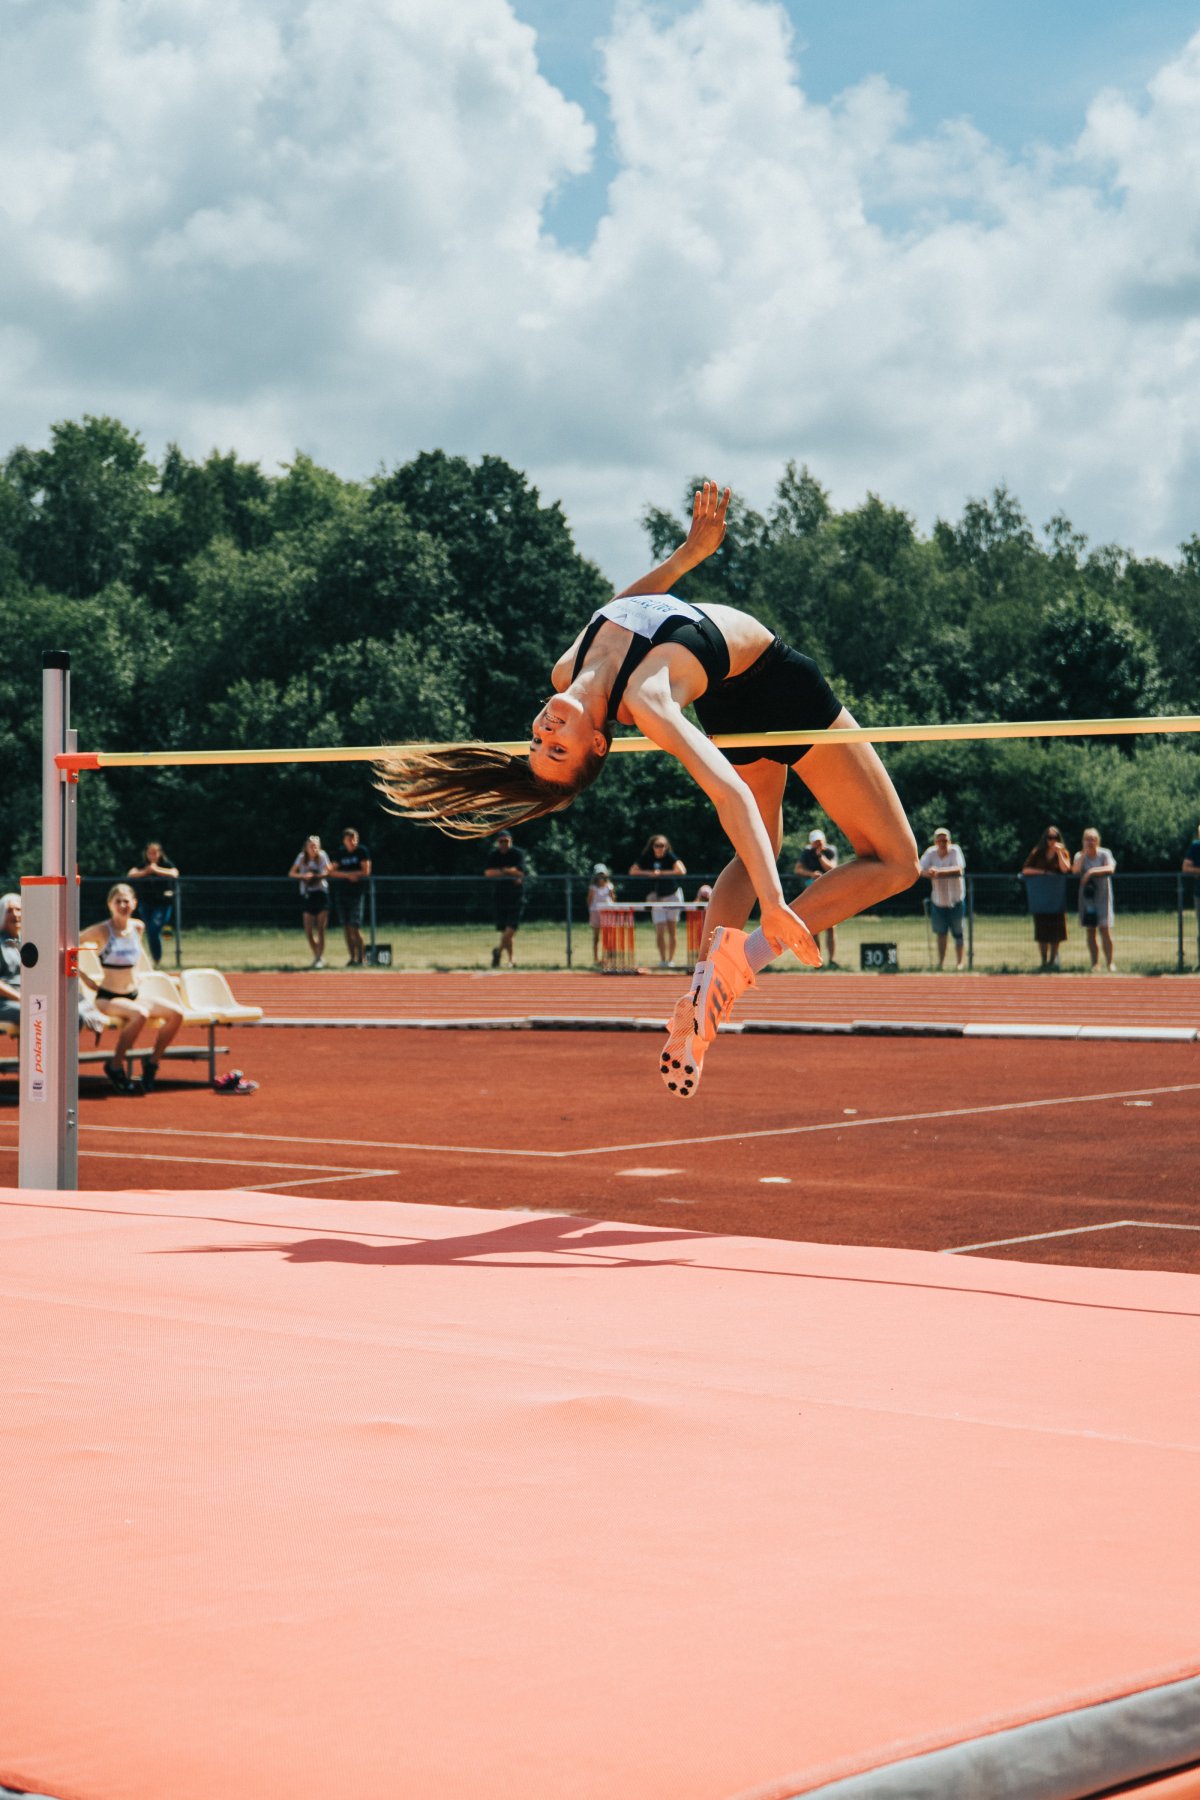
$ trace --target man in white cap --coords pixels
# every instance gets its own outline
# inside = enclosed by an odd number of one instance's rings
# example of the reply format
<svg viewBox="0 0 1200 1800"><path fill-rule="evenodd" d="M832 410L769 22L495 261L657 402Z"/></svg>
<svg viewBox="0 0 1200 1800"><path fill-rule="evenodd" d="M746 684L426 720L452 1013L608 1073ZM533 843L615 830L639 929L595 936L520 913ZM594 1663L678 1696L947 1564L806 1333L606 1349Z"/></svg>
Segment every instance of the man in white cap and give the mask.
<svg viewBox="0 0 1200 1800"><path fill-rule="evenodd" d="M797 874L807 877L805 884L806 888L822 875L837 866L838 858L836 848L828 843L824 833L818 828L810 832L807 848L802 850L793 870ZM829 927L825 933L825 967L836 968L836 927Z"/></svg>
<svg viewBox="0 0 1200 1800"><path fill-rule="evenodd" d="M931 881L930 922L937 939L939 970L944 969L949 937L954 936L957 973L962 971L964 959L963 919L965 896L965 858L960 846L952 841L948 828L940 827L935 832L933 845L926 850L920 860L919 871Z"/></svg>

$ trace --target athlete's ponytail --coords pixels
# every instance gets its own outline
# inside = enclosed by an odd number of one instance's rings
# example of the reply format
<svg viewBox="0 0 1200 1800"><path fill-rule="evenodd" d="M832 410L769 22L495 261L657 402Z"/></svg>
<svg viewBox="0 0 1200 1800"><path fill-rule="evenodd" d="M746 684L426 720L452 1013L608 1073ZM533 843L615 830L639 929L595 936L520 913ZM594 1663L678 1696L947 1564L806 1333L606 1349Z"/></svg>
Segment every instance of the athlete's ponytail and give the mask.
<svg viewBox="0 0 1200 1800"><path fill-rule="evenodd" d="M604 755L590 750L578 776L571 783L545 781L534 774L526 758L478 741L412 752L400 757L381 759L376 765L376 785L386 797L393 813L435 826L447 835L460 838L482 837L567 808L581 791L595 780L604 764Z"/></svg>

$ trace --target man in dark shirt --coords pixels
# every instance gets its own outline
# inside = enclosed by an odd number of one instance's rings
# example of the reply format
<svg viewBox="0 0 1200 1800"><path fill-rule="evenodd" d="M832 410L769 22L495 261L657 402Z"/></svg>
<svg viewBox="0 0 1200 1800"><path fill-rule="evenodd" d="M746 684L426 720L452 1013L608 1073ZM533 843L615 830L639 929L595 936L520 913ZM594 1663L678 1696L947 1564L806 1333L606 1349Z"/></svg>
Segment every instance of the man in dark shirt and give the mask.
<svg viewBox="0 0 1200 1800"><path fill-rule="evenodd" d="M498 968L505 954L510 968L514 963L513 940L520 923L524 902L525 854L514 845L511 833L502 830L497 836L485 870L486 877L495 883L495 918L501 941L492 950L492 968Z"/></svg>
<svg viewBox="0 0 1200 1800"><path fill-rule="evenodd" d="M134 887L137 897L139 914L144 922L146 946L156 966L162 961L162 931L171 922L175 894L174 881L179 878L179 870L165 858L162 845L155 840L145 846L142 864L129 869L127 877Z"/></svg>
<svg viewBox="0 0 1200 1800"><path fill-rule="evenodd" d="M365 947L361 926L366 885L372 873L371 855L355 828L346 828L343 833L341 850L335 856L328 874L332 882L337 918L343 928L349 955L349 966L363 966L365 962Z"/></svg>

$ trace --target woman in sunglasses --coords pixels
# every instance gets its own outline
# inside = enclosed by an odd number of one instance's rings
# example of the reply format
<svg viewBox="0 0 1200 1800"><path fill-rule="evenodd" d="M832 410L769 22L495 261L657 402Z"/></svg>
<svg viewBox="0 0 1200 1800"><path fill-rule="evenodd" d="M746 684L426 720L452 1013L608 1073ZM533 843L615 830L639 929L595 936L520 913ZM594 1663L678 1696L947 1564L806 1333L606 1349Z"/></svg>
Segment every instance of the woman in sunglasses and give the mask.
<svg viewBox="0 0 1200 1800"><path fill-rule="evenodd" d="M645 883L645 892L641 897L650 903L660 967L665 968L672 966L675 958L678 925L684 898L678 878L686 874L686 867L676 855L665 834L655 834L648 839L629 871L632 877L653 878Z"/></svg>
<svg viewBox="0 0 1200 1800"><path fill-rule="evenodd" d="M1044 973L1061 969L1060 950L1067 937L1066 914L1066 876L1071 867L1071 858L1058 827L1049 826L1026 857L1021 873L1026 882L1027 899L1034 924L1034 935L1041 957L1040 968Z"/></svg>

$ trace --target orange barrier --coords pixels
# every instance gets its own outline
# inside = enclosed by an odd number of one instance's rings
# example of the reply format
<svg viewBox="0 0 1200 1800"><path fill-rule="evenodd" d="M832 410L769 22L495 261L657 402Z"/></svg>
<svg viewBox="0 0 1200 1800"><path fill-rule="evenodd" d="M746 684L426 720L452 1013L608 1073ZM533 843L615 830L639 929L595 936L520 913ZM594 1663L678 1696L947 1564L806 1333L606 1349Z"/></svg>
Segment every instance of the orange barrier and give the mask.
<svg viewBox="0 0 1200 1800"><path fill-rule="evenodd" d="M329 1800L329 1795L571 1800L783 1800L802 1793L921 1793L923 1800L1100 1792L1141 1780L1148 1796L1191 1793L1169 1770L1200 1760L1200 1578L1194 1532L1200 1509L1200 1278L713 1236L550 1215L230 1192L42 1194L0 1190L1 1343L6 1453L0 1468L0 1543L5 1544L0 1783L85 1800Z"/></svg>
<svg viewBox="0 0 1200 1800"><path fill-rule="evenodd" d="M601 973L639 973L636 946L636 918L638 913L653 913L654 902L633 902L599 909L601 938ZM676 915L683 911L686 921L686 948L689 964L697 960L703 940L706 905L692 902L681 902L672 908Z"/></svg>
<svg viewBox="0 0 1200 1800"><path fill-rule="evenodd" d="M693 964L699 959L705 931L706 908L689 907L686 914L686 945L688 960Z"/></svg>
<svg viewBox="0 0 1200 1800"><path fill-rule="evenodd" d="M635 912L632 906L611 906L600 909L601 929L601 961L603 973L637 973L635 920Z"/></svg>

